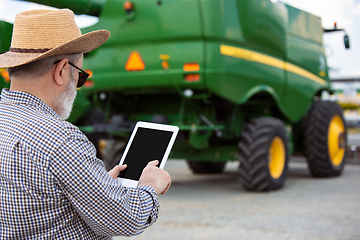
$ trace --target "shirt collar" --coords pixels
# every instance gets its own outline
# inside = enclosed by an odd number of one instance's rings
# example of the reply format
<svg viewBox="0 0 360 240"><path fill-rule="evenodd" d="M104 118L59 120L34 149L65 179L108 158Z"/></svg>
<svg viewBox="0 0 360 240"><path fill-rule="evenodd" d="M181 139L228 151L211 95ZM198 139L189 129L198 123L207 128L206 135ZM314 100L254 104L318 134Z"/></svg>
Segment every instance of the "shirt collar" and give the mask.
<svg viewBox="0 0 360 240"><path fill-rule="evenodd" d="M28 105L37 107L53 116L53 117L60 118L60 116L51 108L43 101L39 98L29 93L24 92L20 91L11 91L5 88L3 88L1 94L1 103L11 105Z"/></svg>

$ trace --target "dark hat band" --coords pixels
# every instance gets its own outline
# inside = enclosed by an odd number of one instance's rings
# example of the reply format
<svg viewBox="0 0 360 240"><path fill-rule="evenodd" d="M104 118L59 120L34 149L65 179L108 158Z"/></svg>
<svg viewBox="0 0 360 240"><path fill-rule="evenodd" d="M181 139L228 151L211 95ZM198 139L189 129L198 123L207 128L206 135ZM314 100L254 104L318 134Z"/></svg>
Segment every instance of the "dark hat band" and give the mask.
<svg viewBox="0 0 360 240"><path fill-rule="evenodd" d="M21 53L44 53L52 49L32 49L18 48L14 48L10 47L9 50L10 52Z"/></svg>

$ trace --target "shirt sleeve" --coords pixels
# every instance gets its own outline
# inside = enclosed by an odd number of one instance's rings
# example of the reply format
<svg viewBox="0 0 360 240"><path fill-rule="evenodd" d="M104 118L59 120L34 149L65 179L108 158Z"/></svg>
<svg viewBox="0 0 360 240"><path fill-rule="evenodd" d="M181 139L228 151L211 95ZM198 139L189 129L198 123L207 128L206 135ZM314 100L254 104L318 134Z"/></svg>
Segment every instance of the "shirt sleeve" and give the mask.
<svg viewBox="0 0 360 240"><path fill-rule="evenodd" d="M55 151L50 160L50 170L56 179L67 199L76 210L80 216L90 227L97 234L101 236L131 236L139 233L146 228L154 223L158 219L159 203L157 194L154 189L148 186L143 186L136 188L124 188L119 181L111 177L107 172L102 161L96 158L96 151L93 145L86 139L68 139Z"/></svg>

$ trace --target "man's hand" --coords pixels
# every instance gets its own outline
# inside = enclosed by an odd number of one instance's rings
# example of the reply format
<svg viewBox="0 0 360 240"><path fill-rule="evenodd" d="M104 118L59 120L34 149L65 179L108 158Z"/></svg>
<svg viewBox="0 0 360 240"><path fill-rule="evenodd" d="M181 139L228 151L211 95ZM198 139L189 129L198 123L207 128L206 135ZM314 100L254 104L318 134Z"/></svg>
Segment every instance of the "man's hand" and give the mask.
<svg viewBox="0 0 360 240"><path fill-rule="evenodd" d="M165 194L169 188L171 184L171 179L169 174L164 170L157 167L157 164L159 164L159 160L155 160L148 163L148 164L143 170L139 180L138 186L144 186L142 185L153 187L157 193Z"/></svg>
<svg viewBox="0 0 360 240"><path fill-rule="evenodd" d="M117 179L118 174L125 169L126 169L127 165L126 164L124 165L116 165L113 169L108 172L109 175L113 178Z"/></svg>

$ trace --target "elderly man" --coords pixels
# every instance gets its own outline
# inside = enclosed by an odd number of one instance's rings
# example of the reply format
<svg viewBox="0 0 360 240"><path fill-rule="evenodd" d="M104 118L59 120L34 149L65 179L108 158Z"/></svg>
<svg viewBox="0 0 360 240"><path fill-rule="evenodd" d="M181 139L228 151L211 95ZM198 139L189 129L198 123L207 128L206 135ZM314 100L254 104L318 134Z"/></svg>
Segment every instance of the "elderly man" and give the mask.
<svg viewBox="0 0 360 240"><path fill-rule="evenodd" d="M127 166L118 166L107 173L101 160L96 158L96 149L79 129L66 121L71 111L77 88L83 85L88 75L81 68L84 53L94 50L101 45L109 38L110 34L107 30L99 30L82 35L75 23L72 11L65 9L60 10L34 10L18 14L15 19L11 46L8 52L0 55L0 67L7 68L11 79L11 88L2 90L0 105L0 210L0 239L108 239L116 235L130 236L139 233L157 220L159 207L158 194L167 192L171 181L168 173L156 167L157 161L150 162L143 172L137 188L125 188L118 182L116 176Z"/></svg>

